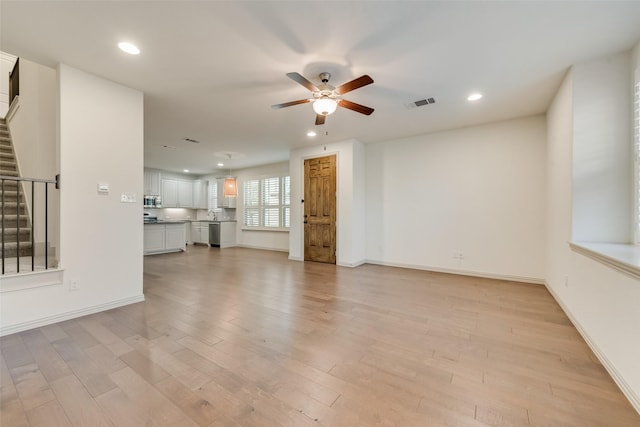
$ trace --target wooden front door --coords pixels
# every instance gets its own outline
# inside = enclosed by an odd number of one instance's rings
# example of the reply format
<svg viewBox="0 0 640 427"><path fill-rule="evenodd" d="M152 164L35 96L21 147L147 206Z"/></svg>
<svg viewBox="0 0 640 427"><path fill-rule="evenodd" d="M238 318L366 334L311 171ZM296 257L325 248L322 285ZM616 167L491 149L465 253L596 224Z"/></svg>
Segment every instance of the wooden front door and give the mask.
<svg viewBox="0 0 640 427"><path fill-rule="evenodd" d="M304 160L304 240L305 244L304 253L304 260L336 264L336 155Z"/></svg>

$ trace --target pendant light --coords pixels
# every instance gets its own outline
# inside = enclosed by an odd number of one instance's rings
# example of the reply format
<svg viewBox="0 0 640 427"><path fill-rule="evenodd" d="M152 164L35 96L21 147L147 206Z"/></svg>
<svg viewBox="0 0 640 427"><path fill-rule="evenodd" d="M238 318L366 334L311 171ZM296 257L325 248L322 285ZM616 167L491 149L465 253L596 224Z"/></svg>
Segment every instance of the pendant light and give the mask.
<svg viewBox="0 0 640 427"><path fill-rule="evenodd" d="M237 182L235 177L231 177L231 170L229 166L229 176L224 179L223 189L223 193L224 197L237 197L238 194L237 189ZM231 159L231 154L227 154L230 161Z"/></svg>
<svg viewBox="0 0 640 427"><path fill-rule="evenodd" d="M235 178L231 177L227 177L224 181L224 197L237 197L237 182Z"/></svg>

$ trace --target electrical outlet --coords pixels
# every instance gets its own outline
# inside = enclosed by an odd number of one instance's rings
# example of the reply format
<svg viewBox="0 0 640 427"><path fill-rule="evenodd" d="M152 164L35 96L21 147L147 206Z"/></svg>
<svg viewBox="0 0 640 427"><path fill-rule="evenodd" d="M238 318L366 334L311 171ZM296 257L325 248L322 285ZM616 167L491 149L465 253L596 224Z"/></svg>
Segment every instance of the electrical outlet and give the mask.
<svg viewBox="0 0 640 427"><path fill-rule="evenodd" d="M564 286L568 288L569 286L569 279L567 275L565 275L564 278Z"/></svg>
<svg viewBox="0 0 640 427"><path fill-rule="evenodd" d="M69 283L69 291L78 291L79 289L79 285L77 280L70 280Z"/></svg>
<svg viewBox="0 0 640 427"><path fill-rule="evenodd" d="M457 259L460 260L464 259L464 255L462 251L454 251L453 254L453 259Z"/></svg>

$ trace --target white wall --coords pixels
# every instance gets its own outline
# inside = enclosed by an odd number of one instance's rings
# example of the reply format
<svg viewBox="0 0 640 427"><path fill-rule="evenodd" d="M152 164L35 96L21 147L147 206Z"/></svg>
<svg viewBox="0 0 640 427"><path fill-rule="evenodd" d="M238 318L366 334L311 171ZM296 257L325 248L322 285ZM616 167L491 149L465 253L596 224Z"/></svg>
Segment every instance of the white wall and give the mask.
<svg viewBox="0 0 640 427"><path fill-rule="evenodd" d="M573 117L573 87L572 72L568 72L547 113L547 229L546 268L545 277L547 284L562 291L559 286L564 284L565 277L569 274L570 254L568 243L571 239L572 203L572 165Z"/></svg>
<svg viewBox="0 0 640 427"><path fill-rule="evenodd" d="M9 107L9 75L11 72L17 58L13 55L0 51L0 117L5 118L7 112Z"/></svg>
<svg viewBox="0 0 640 427"><path fill-rule="evenodd" d="M129 303L143 300L143 224L141 220L143 199L143 96L141 92L124 87L61 64L58 70L60 96L59 101L60 132L59 141L61 184L60 196L61 266L64 270L64 284L15 291L2 294L1 305L1 332L17 330L24 326L55 322L62 319ZM136 193L138 199L137 203L120 203L120 192ZM107 183L110 187L109 195L98 195L97 183ZM77 282L78 290L70 291L69 282Z"/></svg>
<svg viewBox="0 0 640 427"><path fill-rule="evenodd" d="M546 130L544 116L530 117L367 145L367 260L376 263L530 281L542 281L544 274L545 162ZM453 259L454 250L463 252L464 260Z"/></svg>
<svg viewBox="0 0 640 427"><path fill-rule="evenodd" d="M640 341L638 333L640 322L640 281L571 250L568 243L572 235L572 225L581 229L573 232L574 238L590 231L584 227L586 219L572 212L571 201L578 205L572 209L585 209L583 192L586 188L583 175L571 171L576 166L580 172L594 163L583 151L586 134L602 135L602 128L609 136L617 134L610 127L625 123L626 118L613 118L607 114L584 114L584 103L605 104L619 112L621 105L629 101L628 95L617 91L619 83L606 80L624 78L620 70L601 72L612 66L612 57L599 60L574 66L565 79L547 114L548 128L547 191L548 195L547 260L546 285L637 409L640 408L640 371L637 364L640 359ZM623 228L615 221L612 229L610 222L613 218L599 209L601 222L587 216L596 230L590 235L594 236L603 228L602 236L615 236ZM608 137L591 140L593 153L606 153L611 144L619 144ZM630 70L633 62L613 57L614 64L628 64ZM626 159L618 158L622 165L608 164L614 169L626 167ZM611 92L591 89L607 87L612 87ZM615 176L615 172L603 171L605 175ZM614 186L615 181L604 180ZM595 184L596 194L601 189ZM614 212L617 207L609 206ZM589 215L585 210L581 215Z"/></svg>
<svg viewBox="0 0 640 427"><path fill-rule="evenodd" d="M24 59L20 59L20 96L7 118L20 173L22 177L45 179L54 179L59 167L57 156L57 71ZM40 184L36 185L35 212L31 206L31 185L23 186L26 201L30 212L34 214L35 237L37 253L41 254L45 240L44 213L44 186ZM59 246L59 192L50 184L49 189L49 219L48 242L54 250Z"/></svg>
<svg viewBox="0 0 640 427"><path fill-rule="evenodd" d="M345 266L356 266L365 262L365 247L361 241L365 233L365 198L360 194L354 192L363 190L364 182L363 158L364 150L361 142L355 140L291 150L290 157L291 195L292 204L291 209L291 227L289 235L289 259L304 260L304 253L303 208L300 202L303 198L304 164L304 159L326 156L335 154L337 158L337 222L336 226L337 264Z"/></svg>
<svg viewBox="0 0 640 427"><path fill-rule="evenodd" d="M573 240L593 242L626 243L632 241L632 207L630 195L632 191L632 136L631 111L632 99L631 66L629 52L574 66L572 71L573 95Z"/></svg>

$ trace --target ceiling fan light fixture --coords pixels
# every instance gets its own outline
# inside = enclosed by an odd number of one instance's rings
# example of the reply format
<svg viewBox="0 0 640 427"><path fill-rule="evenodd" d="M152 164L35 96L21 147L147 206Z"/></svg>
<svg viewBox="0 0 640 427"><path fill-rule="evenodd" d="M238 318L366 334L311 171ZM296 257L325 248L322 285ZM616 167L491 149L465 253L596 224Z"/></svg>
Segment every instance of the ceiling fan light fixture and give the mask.
<svg viewBox="0 0 640 427"><path fill-rule="evenodd" d="M320 98L316 99L313 104L313 108L316 113L320 115L327 116L335 112L337 108L337 101L331 98L325 96Z"/></svg>

